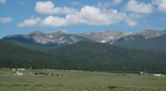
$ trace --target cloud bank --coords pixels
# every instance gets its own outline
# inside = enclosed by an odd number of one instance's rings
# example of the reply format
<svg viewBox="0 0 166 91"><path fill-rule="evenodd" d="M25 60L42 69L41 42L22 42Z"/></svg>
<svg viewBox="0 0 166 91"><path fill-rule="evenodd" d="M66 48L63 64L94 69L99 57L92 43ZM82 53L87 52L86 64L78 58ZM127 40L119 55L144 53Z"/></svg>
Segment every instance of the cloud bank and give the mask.
<svg viewBox="0 0 166 91"><path fill-rule="evenodd" d="M126 10L127 11L137 13L147 14L152 13L154 8L153 7L151 4L140 3L135 0L131 0L127 3Z"/></svg>
<svg viewBox="0 0 166 91"><path fill-rule="evenodd" d="M38 3L37 1L35 8L36 12L43 14L53 15L56 14L70 14L75 12L76 10L72 8L66 7L57 7L54 5L55 4L50 1L46 1L46 2L39 1Z"/></svg>
<svg viewBox="0 0 166 91"><path fill-rule="evenodd" d="M0 23L2 24L6 24L12 22L12 18L7 16L8 17L0 17Z"/></svg>
<svg viewBox="0 0 166 91"><path fill-rule="evenodd" d="M5 4L6 2L6 0L0 0L0 4Z"/></svg>
<svg viewBox="0 0 166 91"><path fill-rule="evenodd" d="M157 9L161 12L166 13L166 0L154 0L154 4L157 5Z"/></svg>
<svg viewBox="0 0 166 91"><path fill-rule="evenodd" d="M45 17L43 18L37 17L33 17L26 19L16 25L19 27L27 27L40 26L53 27L66 26L80 24L91 25L102 26L106 26L119 23L123 23L128 25L129 26L134 26L138 24L138 20L147 15L152 13L156 10L158 10L160 12L166 12L166 1L164 0L154 0L153 3L147 3L141 2L134 0L129 0L126 5L125 5L121 11L119 11L116 9L111 8L107 8L103 7L103 8L95 6L87 5L86 5L79 9L75 9L70 7L57 7L53 2L49 1L41 1L37 2L35 7L35 11L40 14L45 15ZM118 4L122 3L122 0L113 0L113 3L118 5Z"/></svg>

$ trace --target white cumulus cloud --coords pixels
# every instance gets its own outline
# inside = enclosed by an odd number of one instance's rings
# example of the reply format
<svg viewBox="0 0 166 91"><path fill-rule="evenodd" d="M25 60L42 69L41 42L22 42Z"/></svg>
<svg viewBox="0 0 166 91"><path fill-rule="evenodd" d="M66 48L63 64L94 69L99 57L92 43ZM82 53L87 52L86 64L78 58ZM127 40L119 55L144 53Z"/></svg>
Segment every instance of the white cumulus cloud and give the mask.
<svg viewBox="0 0 166 91"><path fill-rule="evenodd" d="M26 19L22 22L17 24L18 27L30 27L39 25L39 24L41 20L40 18L36 18L32 17L28 19Z"/></svg>
<svg viewBox="0 0 166 91"><path fill-rule="evenodd" d="M56 7L53 2L49 1L44 1L46 2L40 1L36 3L35 9L38 13L51 15L58 14L67 14L74 13L76 10L72 8L66 7Z"/></svg>
<svg viewBox="0 0 166 91"><path fill-rule="evenodd" d="M154 2L157 6L157 8L160 12L164 12L165 14L166 10L166 0L154 0Z"/></svg>
<svg viewBox="0 0 166 91"><path fill-rule="evenodd" d="M19 27L37 26L45 26L52 27L65 26L77 24L96 25L101 25L99 26L110 25L115 24L121 22L125 22L129 25L131 26L136 25L136 21L133 20L135 19L129 19L129 18L126 13L120 12L114 9L104 10L101 9L93 6L86 5L80 9L80 11L70 14L65 15L67 16L62 17L50 15L42 19L40 18L34 18L26 19L22 22L17 25Z"/></svg>
<svg viewBox="0 0 166 91"><path fill-rule="evenodd" d="M8 17L0 17L0 23L3 24L9 23L12 22L12 18L7 16Z"/></svg>
<svg viewBox="0 0 166 91"><path fill-rule="evenodd" d="M127 25L132 27L133 26L137 25L138 24L137 20L135 20L131 18L128 18L124 21L128 24Z"/></svg>
<svg viewBox="0 0 166 91"><path fill-rule="evenodd" d="M62 18L55 16L49 16L47 17L41 21L41 24L45 26L55 27L60 26L65 26L67 22L64 18Z"/></svg>
<svg viewBox="0 0 166 91"><path fill-rule="evenodd" d="M79 17L81 18L82 22L89 24L96 25L108 25L116 23L121 21L124 16L124 14L122 13L117 12L117 10L113 9L107 10L109 11L105 10L102 10L98 8L91 6L86 6L84 7L83 7L79 13Z"/></svg>
<svg viewBox="0 0 166 91"><path fill-rule="evenodd" d="M114 9L110 9L109 11L103 10L102 10L99 8L97 8L93 6L87 6L89 5L85 6L80 10L81 11L73 14L70 14L66 16L66 20L69 22L66 24L78 24L76 23L91 25L109 25L117 23L122 21L126 15L125 13L119 12L118 11Z"/></svg>
<svg viewBox="0 0 166 91"><path fill-rule="evenodd" d="M121 3L123 1L121 0L113 0L113 3L117 5Z"/></svg>
<svg viewBox="0 0 166 91"><path fill-rule="evenodd" d="M142 2L139 2L135 0L130 0L127 4L125 10L131 12L138 13L147 14L152 13L154 8L152 4L148 3L150 4L146 4Z"/></svg>
<svg viewBox="0 0 166 91"><path fill-rule="evenodd" d="M0 0L0 4L5 4L6 2L6 0Z"/></svg>

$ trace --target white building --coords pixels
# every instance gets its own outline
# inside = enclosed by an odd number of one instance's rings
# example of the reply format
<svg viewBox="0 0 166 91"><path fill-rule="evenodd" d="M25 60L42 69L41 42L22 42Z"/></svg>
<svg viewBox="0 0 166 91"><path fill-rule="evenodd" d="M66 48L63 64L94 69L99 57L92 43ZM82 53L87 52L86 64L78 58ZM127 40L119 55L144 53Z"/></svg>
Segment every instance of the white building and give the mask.
<svg viewBox="0 0 166 91"><path fill-rule="evenodd" d="M20 76L24 74L23 70L24 72L25 70L25 68L13 68L12 70L14 73L14 75Z"/></svg>
<svg viewBox="0 0 166 91"><path fill-rule="evenodd" d="M160 74L153 74L153 76L160 77L164 77L166 75Z"/></svg>

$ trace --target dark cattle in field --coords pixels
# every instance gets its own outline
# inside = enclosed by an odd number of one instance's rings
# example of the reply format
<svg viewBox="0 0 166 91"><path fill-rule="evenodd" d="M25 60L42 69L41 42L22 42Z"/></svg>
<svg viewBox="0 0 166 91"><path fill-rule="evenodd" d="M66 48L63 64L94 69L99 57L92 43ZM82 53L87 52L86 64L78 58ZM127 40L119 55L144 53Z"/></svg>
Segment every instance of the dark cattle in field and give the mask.
<svg viewBox="0 0 166 91"><path fill-rule="evenodd" d="M118 87L116 86L109 86L111 85L107 86L108 87L110 91L114 90Z"/></svg>
<svg viewBox="0 0 166 91"><path fill-rule="evenodd" d="M51 73L51 76L54 76L54 73Z"/></svg>
<svg viewBox="0 0 166 91"><path fill-rule="evenodd" d="M59 74L56 74L56 76L59 76Z"/></svg>

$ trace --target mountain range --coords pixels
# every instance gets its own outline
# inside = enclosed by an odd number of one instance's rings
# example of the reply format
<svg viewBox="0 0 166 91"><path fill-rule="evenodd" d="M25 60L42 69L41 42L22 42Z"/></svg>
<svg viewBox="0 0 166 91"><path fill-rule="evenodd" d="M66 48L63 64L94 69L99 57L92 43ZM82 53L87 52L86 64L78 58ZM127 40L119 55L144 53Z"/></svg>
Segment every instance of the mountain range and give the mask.
<svg viewBox="0 0 166 91"><path fill-rule="evenodd" d="M29 34L24 34L12 35L4 37L0 40L0 67L23 67L30 68L28 67L37 68L45 68L68 69L88 70L109 71L128 71L126 72L135 71L164 72L165 72L166 68L165 69L166 63L166 40L165 42L166 36L166 30L161 31L159 30L150 29L140 32L130 33L132 32L122 32L113 30L109 30L100 32L88 32L77 34L70 34L62 31L58 31L51 33L46 34L38 31L33 32Z"/></svg>
<svg viewBox="0 0 166 91"><path fill-rule="evenodd" d="M101 43L105 43L113 45L120 46L125 48L140 49L146 50L159 51L166 52L166 40L165 42L166 34L166 30L164 31L157 30L153 29L148 29L141 32L134 32L136 33L128 32L122 32L118 31L110 30L99 32L88 32L77 34L69 34L62 31L58 31L51 33L46 34L38 31L36 31L26 35L15 35L7 36L1 39L1 41L6 40L15 41L15 42L31 44L39 45L56 47L68 45L76 43L82 41L91 41Z"/></svg>

